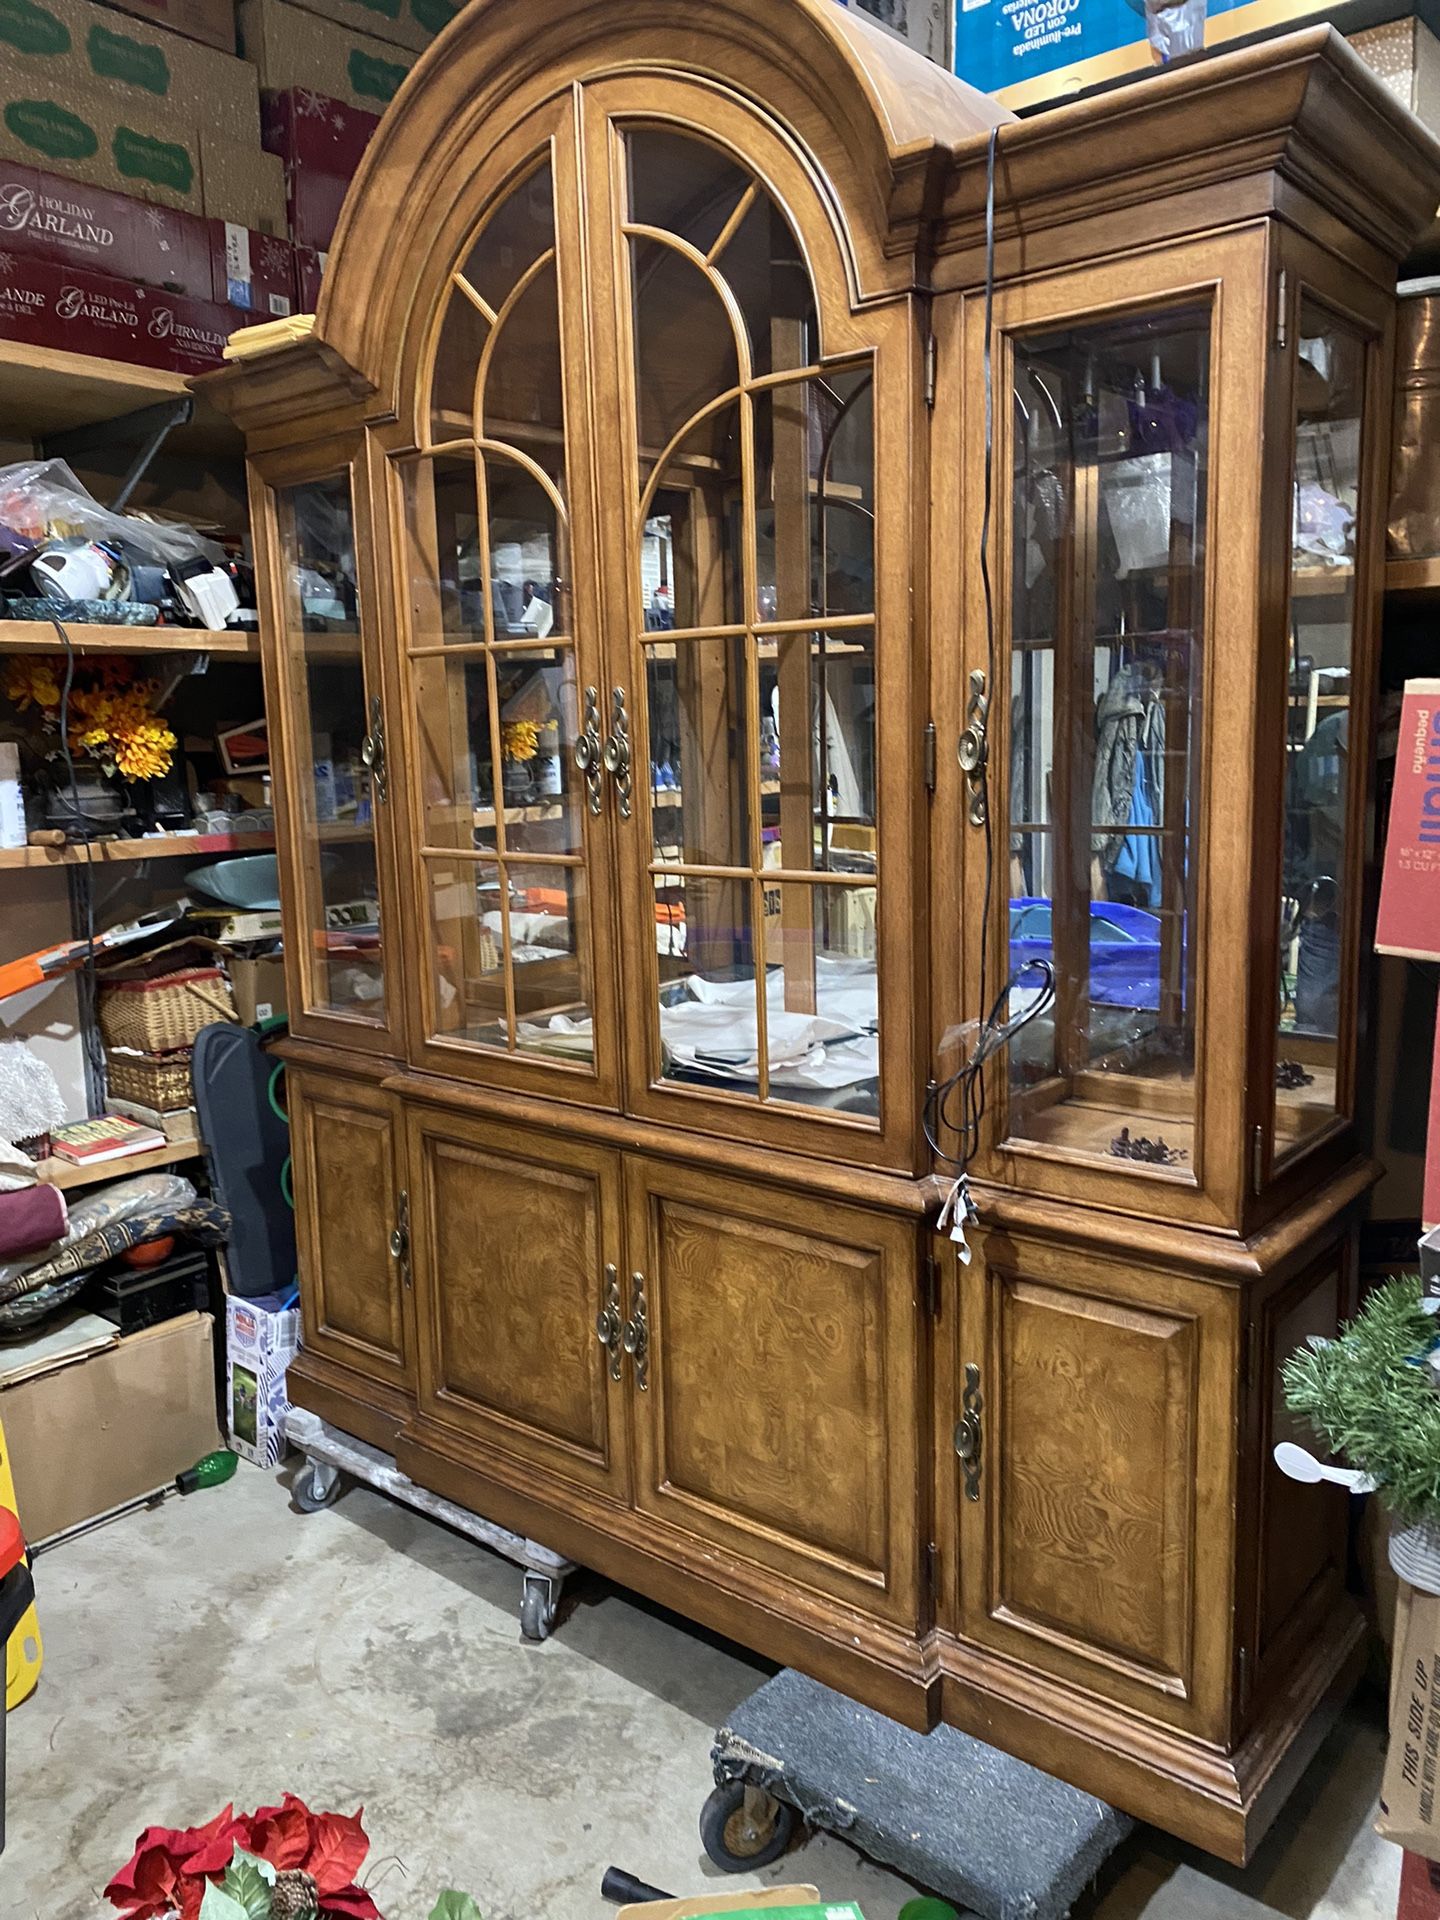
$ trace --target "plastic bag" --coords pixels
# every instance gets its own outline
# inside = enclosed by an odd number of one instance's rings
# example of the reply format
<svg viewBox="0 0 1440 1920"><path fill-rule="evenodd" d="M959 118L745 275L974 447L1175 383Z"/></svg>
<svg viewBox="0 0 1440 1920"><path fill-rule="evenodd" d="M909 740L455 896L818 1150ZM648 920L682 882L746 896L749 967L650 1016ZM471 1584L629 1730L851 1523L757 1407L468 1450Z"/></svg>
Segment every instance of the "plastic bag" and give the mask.
<svg viewBox="0 0 1440 1920"><path fill-rule="evenodd" d="M1206 15L1206 0L1145 0L1144 10L1147 36L1156 61L1163 65L1183 55L1203 50Z"/></svg>
<svg viewBox="0 0 1440 1920"><path fill-rule="evenodd" d="M7 550L25 552L48 541L70 538L119 543L128 555L177 571L199 560L220 568L226 563L222 548L186 525L158 522L108 510L89 493L65 461L51 459L23 461L0 469L0 528L7 537L3 543Z"/></svg>

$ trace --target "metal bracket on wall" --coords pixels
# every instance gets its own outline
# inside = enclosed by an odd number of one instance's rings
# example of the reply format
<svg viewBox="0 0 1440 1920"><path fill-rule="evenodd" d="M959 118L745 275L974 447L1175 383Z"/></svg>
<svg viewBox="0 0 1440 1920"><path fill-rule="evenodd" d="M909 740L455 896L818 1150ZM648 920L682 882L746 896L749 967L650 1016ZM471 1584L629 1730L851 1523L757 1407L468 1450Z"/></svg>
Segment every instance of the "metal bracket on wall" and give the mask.
<svg viewBox="0 0 1440 1920"><path fill-rule="evenodd" d="M109 504L112 511L121 512L173 429L187 424L194 415L194 399L188 394L92 424L58 431L40 442L43 457L64 460L72 464L85 464L86 456L119 447L139 446L116 495Z"/></svg>

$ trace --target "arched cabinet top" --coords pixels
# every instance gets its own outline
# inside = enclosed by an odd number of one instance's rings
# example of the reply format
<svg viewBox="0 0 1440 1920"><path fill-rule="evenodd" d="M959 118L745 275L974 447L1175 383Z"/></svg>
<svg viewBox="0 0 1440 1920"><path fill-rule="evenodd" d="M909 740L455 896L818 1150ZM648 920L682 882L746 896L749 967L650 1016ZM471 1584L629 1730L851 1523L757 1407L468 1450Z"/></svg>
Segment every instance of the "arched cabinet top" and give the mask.
<svg viewBox="0 0 1440 1920"><path fill-rule="evenodd" d="M540 11L528 0L480 0L463 10L417 64L381 123L351 187L334 241L317 315L316 335L385 397L392 395L418 290L438 254L465 242L449 216L480 154L495 154L527 120L577 87L622 77L641 84L663 117L671 79L683 79L711 90L718 107L743 105L795 150L829 214L857 303L912 285L916 247L954 146L1011 117L1005 110L831 0L686 0L560 0Z"/></svg>

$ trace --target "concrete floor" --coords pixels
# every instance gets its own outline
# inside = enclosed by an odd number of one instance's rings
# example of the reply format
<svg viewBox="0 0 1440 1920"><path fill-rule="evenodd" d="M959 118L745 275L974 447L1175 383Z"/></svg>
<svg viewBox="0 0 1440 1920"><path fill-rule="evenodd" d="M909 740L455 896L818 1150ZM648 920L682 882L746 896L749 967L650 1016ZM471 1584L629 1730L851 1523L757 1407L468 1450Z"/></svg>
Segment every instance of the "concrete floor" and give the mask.
<svg viewBox="0 0 1440 1920"><path fill-rule="evenodd" d="M292 1513L281 1479L243 1464L233 1484L114 1524L42 1558L37 1569L46 1663L39 1692L10 1718L9 1849L0 1861L0 1914L7 1920L96 1920L102 1888L146 1823L190 1825L233 1801L247 1809L292 1789L317 1807L364 1808L373 1851L366 1879L388 1920L424 1920L443 1885L471 1890L488 1920L600 1920L599 1874L612 1860L660 1887L696 1892L717 1880L695 1837L712 1731L766 1671L743 1654L598 1581L582 1579L556 1638L539 1648L518 1640L516 1570L443 1529L360 1488L315 1517ZM1400 1855L1370 1832L1382 1749L1379 1721L1360 1711L1336 1733L1252 1868L1237 1874L1153 1834L1136 1838L1087 1912L1087 1920L1392 1920ZM815 1880L826 1897L857 1899L869 1920L892 1920L913 1889L822 1836L763 1877Z"/></svg>

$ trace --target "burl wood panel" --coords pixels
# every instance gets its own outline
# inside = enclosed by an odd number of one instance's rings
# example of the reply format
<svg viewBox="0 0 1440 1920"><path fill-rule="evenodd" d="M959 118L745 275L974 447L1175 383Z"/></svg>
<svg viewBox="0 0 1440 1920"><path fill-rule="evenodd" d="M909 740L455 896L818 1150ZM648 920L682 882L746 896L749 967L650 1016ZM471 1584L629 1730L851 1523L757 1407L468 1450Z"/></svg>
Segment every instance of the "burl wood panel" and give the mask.
<svg viewBox="0 0 1440 1920"><path fill-rule="evenodd" d="M1198 1336L1194 1321L1016 1279L1005 1279L999 1308L1000 1420L991 1607L1043 1635L1060 1636L1182 1684L1188 1680Z"/></svg>
<svg viewBox="0 0 1440 1920"><path fill-rule="evenodd" d="M291 1087L292 1140L296 1157L297 1226L302 1279L306 1344L365 1371L377 1371L388 1377L407 1370L400 1273L388 1250L398 1194L392 1117L383 1096L349 1082L314 1082L294 1075Z"/></svg>
<svg viewBox="0 0 1440 1920"><path fill-rule="evenodd" d="M559 1155L553 1166L504 1149L504 1130L457 1119L442 1132L422 1126L420 1133L423 1195L425 1288L432 1318L431 1377L425 1384L424 1401L514 1453L543 1460L560 1471L605 1468L609 1448L604 1353L594 1331L603 1286L603 1198L596 1172Z"/></svg>
<svg viewBox="0 0 1440 1920"><path fill-rule="evenodd" d="M912 1309L913 1242L904 1227L844 1208L823 1208L782 1193L756 1211L756 1190L727 1204L728 1183L629 1163L631 1251L643 1246L652 1340L651 1385L643 1412L639 1499L658 1515L808 1582L878 1606L899 1579L906 1588L915 1528L913 1328L899 1314Z"/></svg>

